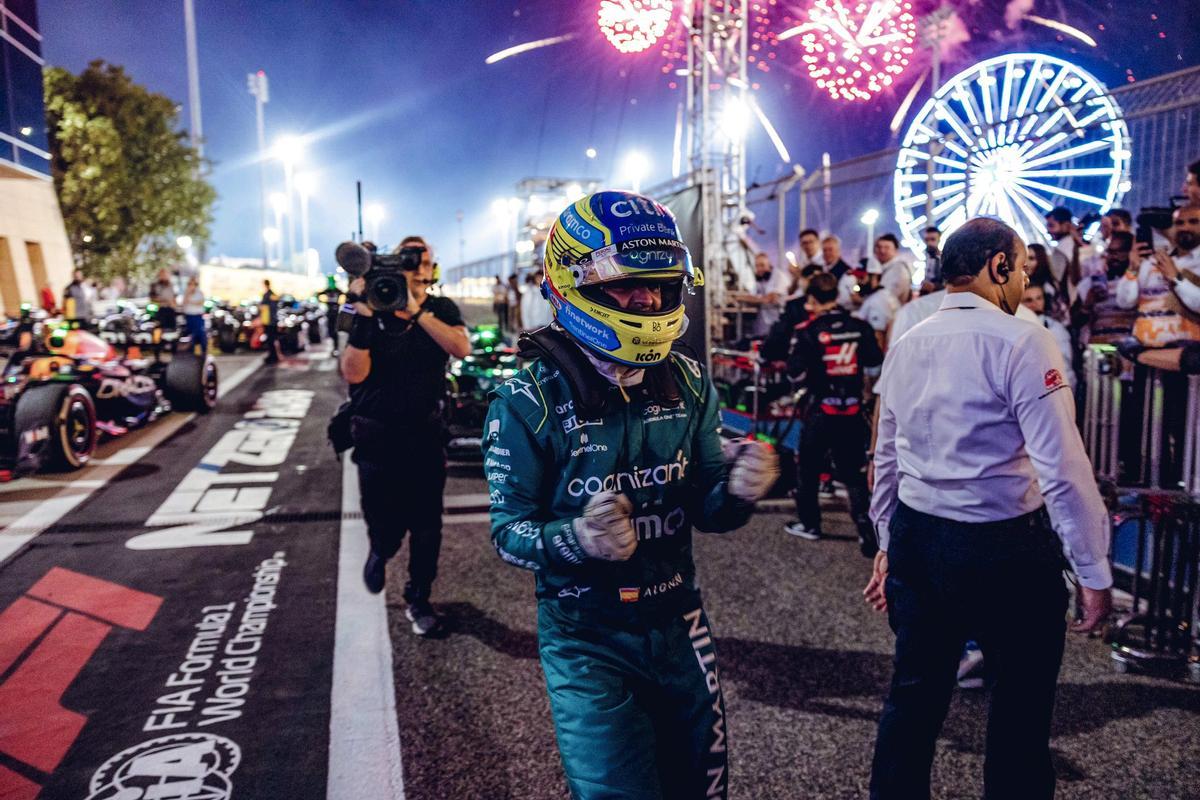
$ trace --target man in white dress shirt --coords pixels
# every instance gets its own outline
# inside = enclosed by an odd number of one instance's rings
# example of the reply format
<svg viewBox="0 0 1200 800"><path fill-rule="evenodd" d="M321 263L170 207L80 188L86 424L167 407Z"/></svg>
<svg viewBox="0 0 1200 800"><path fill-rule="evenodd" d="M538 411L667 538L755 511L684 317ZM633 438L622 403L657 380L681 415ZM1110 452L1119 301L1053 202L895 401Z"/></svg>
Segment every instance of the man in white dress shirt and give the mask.
<svg viewBox="0 0 1200 800"><path fill-rule="evenodd" d="M1109 519L1074 421L1074 402L1064 374L1066 367L1048 330L1013 319L1026 285L1026 250L1015 231L995 219L971 219L946 240L942 272L949 289L940 311L895 342L883 366L872 519L876 523L881 549L864 596L876 609L886 610L897 639L893 680L879 724L871 781L871 798L928 799L933 750L951 698L963 640L978 641L989 664L990 700L984 773L985 798L1051 798L1056 783L1049 750L1050 723L1066 630L1067 591L1062 574L1064 549L1079 580L1084 618L1071 627L1079 632L1098 629L1110 612Z"/></svg>
<svg viewBox="0 0 1200 800"><path fill-rule="evenodd" d="M868 263L868 271L873 277L873 282L889 291L896 299L899 305L906 303L912 298L912 273L907 254L900 253L899 240L894 234L886 233L879 237L874 244L874 259Z"/></svg>

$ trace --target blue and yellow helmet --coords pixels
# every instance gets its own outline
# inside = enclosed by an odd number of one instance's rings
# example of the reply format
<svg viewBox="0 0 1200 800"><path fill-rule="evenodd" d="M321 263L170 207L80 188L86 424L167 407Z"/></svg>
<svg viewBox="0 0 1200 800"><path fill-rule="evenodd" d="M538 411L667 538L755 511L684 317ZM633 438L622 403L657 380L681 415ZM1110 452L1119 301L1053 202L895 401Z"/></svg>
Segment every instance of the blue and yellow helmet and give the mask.
<svg viewBox="0 0 1200 800"><path fill-rule="evenodd" d="M632 366L650 366L666 358L672 343L686 328L682 293L704 283L701 274L694 268L671 211L647 196L618 191L601 191L584 197L563 210L550 229L545 250L543 292L551 303L556 321L569 335L604 359ZM662 307L655 312L624 310L603 290L606 283L644 281L662 285Z"/></svg>

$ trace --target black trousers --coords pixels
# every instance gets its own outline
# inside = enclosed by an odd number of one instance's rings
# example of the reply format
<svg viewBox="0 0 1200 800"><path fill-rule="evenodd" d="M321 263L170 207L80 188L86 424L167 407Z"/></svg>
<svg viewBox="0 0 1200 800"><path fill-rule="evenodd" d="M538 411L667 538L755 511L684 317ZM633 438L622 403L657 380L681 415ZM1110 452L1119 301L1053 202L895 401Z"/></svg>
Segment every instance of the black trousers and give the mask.
<svg viewBox="0 0 1200 800"><path fill-rule="evenodd" d="M990 692L984 769L985 799L1039 800L1054 797L1055 779L1049 748L1051 717L1065 640L1067 599L1062 548L1042 511L997 523L967 524L927 515L900 504L891 522L886 590L889 620L896 637L893 681L879 723L870 787L870 798L916 800L930 797L930 772L936 741L949 706L964 639L978 641L988 667Z"/></svg>
<svg viewBox="0 0 1200 800"><path fill-rule="evenodd" d="M357 444L353 456L358 468L361 502L372 550L383 559L391 559L401 548L405 535L409 535L409 578L403 594L408 603L429 600L436 575L442 537L441 521L446 473L444 438L441 429L435 431L418 433L406 438L402 448L376 450L364 443Z"/></svg>
<svg viewBox="0 0 1200 800"><path fill-rule="evenodd" d="M868 515L870 500L864 472L869 431L866 421L860 414L842 416L830 415L815 411L805 417L796 455L796 481L795 500L798 518L806 527L816 530L821 529L821 516L818 496L820 476L831 456L834 477L846 486L851 514L861 538L873 542L874 534Z"/></svg>

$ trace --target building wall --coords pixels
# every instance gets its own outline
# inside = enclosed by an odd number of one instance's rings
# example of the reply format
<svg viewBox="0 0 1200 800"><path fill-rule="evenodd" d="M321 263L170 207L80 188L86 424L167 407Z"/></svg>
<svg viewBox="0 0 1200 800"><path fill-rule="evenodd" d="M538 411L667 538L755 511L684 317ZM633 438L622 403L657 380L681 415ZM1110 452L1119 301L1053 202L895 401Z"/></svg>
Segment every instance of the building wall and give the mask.
<svg viewBox="0 0 1200 800"><path fill-rule="evenodd" d="M0 0L0 310L9 315L17 313L22 302L38 304L41 287L49 285L59 303L73 267L73 260L52 181L48 137L44 109L42 77L41 36L38 30L36 0Z"/></svg>
<svg viewBox="0 0 1200 800"><path fill-rule="evenodd" d="M22 301L39 305L39 293L43 285L50 285L57 302L61 303L61 291L70 282L73 262L53 184L50 180L31 177L3 177L4 167L0 164L0 305L7 316L16 314Z"/></svg>

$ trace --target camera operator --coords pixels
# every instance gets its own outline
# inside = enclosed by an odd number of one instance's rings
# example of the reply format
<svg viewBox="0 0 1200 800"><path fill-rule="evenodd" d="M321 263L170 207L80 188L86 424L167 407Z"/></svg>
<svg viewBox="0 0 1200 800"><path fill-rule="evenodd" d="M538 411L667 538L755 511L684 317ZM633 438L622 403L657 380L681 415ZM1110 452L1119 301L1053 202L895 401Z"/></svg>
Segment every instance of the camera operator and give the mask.
<svg viewBox="0 0 1200 800"><path fill-rule="evenodd" d="M378 593L384 588L386 562L398 552L406 532L410 534L409 578L404 591L413 632L424 636L436 630L439 621L430 603L431 588L436 575L441 539L442 498L445 481L445 438L440 414L446 364L449 357L464 358L471 348L459 309L449 298L428 295L434 268L431 249L422 237L410 236L402 240L396 254L420 260L413 270L401 260L407 291L407 303L395 311L375 311L365 299L368 279L359 276L350 283L348 293L355 302L350 335L340 362L342 375L350 385L351 434L358 471L362 506L372 547L362 573L369 592Z"/></svg>

